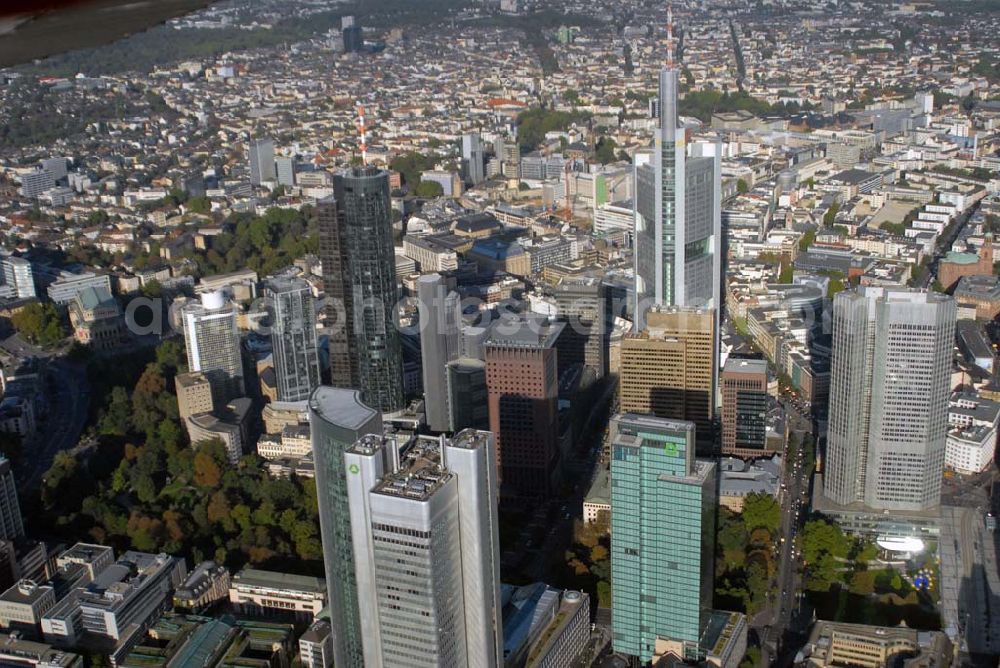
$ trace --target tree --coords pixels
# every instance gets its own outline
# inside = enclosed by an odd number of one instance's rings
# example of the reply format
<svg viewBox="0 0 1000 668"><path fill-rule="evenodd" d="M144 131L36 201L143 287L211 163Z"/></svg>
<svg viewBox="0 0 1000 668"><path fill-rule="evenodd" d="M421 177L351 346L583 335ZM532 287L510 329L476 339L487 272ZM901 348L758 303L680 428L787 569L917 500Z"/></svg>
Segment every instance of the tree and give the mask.
<svg viewBox="0 0 1000 668"><path fill-rule="evenodd" d="M831 299L844 290L846 286L842 277L837 277L831 276L828 285L827 297Z"/></svg>
<svg viewBox="0 0 1000 668"><path fill-rule="evenodd" d="M781 264L781 269L779 275L778 282L784 284L791 284L794 279L794 267L789 263L786 262Z"/></svg>
<svg viewBox="0 0 1000 668"><path fill-rule="evenodd" d="M772 535L776 535L780 527L781 509L774 497L768 494L759 492L748 495L744 500L742 515L747 529L765 528Z"/></svg>
<svg viewBox="0 0 1000 668"><path fill-rule="evenodd" d="M879 229L889 234L896 236L903 236L907 227L905 223L895 223L886 221L880 224Z"/></svg>
<svg viewBox="0 0 1000 668"><path fill-rule="evenodd" d="M189 199L186 204L186 208L190 213L201 214L207 214L211 212L211 202L207 196L197 196Z"/></svg>
<svg viewBox="0 0 1000 668"><path fill-rule="evenodd" d="M65 339L66 333L61 321L59 313L54 304L33 302L28 304L12 315L11 319L15 329L31 343L45 347L54 345Z"/></svg>
<svg viewBox="0 0 1000 668"><path fill-rule="evenodd" d="M759 647L751 645L747 647L746 653L738 668L760 668L762 661L761 651Z"/></svg>
<svg viewBox="0 0 1000 668"><path fill-rule="evenodd" d="M132 397L133 414L132 419L136 429L147 434L154 432L165 417L177 417L177 409L176 398L167 391L167 383L158 365L154 363L149 363L136 384Z"/></svg>
<svg viewBox="0 0 1000 668"><path fill-rule="evenodd" d="M415 189L420 179L421 172L432 169L434 165L434 158L415 152L411 152L395 157L390 163L390 168L400 173L403 182L413 189Z"/></svg>
<svg viewBox="0 0 1000 668"><path fill-rule="evenodd" d="M98 424L98 434L105 436L125 436L130 432L132 424L132 411L131 402L126 389L120 386L115 386L112 391L105 409Z"/></svg>
<svg viewBox="0 0 1000 668"><path fill-rule="evenodd" d="M747 182L743 179L739 179L736 184L737 194L744 194L748 192L749 188Z"/></svg>
<svg viewBox="0 0 1000 668"><path fill-rule="evenodd" d="M867 595L874 593L875 589L875 584L876 572L864 570L859 570L852 574L849 586L850 594Z"/></svg>
<svg viewBox="0 0 1000 668"><path fill-rule="evenodd" d="M799 243L799 251L807 251L814 241L816 236L816 230L812 228L807 230L800 240Z"/></svg>
<svg viewBox="0 0 1000 668"><path fill-rule="evenodd" d="M142 295L150 299L157 299L163 297L163 288L160 282L155 278L144 283L141 289Z"/></svg>
<svg viewBox="0 0 1000 668"><path fill-rule="evenodd" d="M213 457L203 448L194 456L194 480L197 485L208 488L216 488L221 478L221 469Z"/></svg>
<svg viewBox="0 0 1000 668"><path fill-rule="evenodd" d="M156 361L162 370L169 370L175 373L186 367L186 355L184 347L177 340L165 340L156 348Z"/></svg>
<svg viewBox="0 0 1000 668"><path fill-rule="evenodd" d="M443 195L443 188L440 183L433 181L427 181L421 180L416 187L415 194L419 197L429 198L438 197Z"/></svg>
<svg viewBox="0 0 1000 668"><path fill-rule="evenodd" d="M541 108L533 108L520 113L517 119L518 132L517 136L522 150L527 151L533 151L543 142L546 133L567 130L573 124L584 120L590 116L576 111L572 112L551 111Z"/></svg>
<svg viewBox="0 0 1000 668"><path fill-rule="evenodd" d="M808 570L806 588L815 591L828 591L831 585L838 580L838 570L850 551L850 541L836 524L821 519L807 522L802 532L802 554Z"/></svg>
<svg viewBox="0 0 1000 668"><path fill-rule="evenodd" d="M835 223L837 215L840 209L839 203L834 202L825 213L823 219L823 223L825 227L833 227Z"/></svg>
<svg viewBox="0 0 1000 668"><path fill-rule="evenodd" d="M603 164L606 164L615 161L615 153L617 146L616 142L611 137L602 136L598 141L596 145L595 158Z"/></svg>

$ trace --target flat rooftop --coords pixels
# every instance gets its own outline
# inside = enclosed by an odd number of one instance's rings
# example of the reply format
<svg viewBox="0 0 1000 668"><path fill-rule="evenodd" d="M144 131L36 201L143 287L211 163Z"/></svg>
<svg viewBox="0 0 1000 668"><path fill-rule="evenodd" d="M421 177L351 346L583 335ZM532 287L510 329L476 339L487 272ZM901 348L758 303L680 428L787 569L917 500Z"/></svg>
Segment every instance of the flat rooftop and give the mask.
<svg viewBox="0 0 1000 668"><path fill-rule="evenodd" d="M424 501L429 498L453 476L442 466L441 455L441 442L435 437L418 437L402 456L399 470L386 476L373 488L372 493L399 497L417 501Z"/></svg>
<svg viewBox="0 0 1000 668"><path fill-rule="evenodd" d="M290 590L321 594L326 594L326 584L323 578L248 568L244 568L232 578L232 587L236 588L241 586L250 587L269 588L279 590Z"/></svg>

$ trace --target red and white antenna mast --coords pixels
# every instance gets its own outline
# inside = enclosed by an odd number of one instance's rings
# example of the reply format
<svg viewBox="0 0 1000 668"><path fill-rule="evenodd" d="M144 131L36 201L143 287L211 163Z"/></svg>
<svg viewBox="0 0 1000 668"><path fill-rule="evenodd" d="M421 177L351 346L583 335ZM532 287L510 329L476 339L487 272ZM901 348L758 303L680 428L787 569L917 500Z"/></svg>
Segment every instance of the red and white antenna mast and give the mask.
<svg viewBox="0 0 1000 668"><path fill-rule="evenodd" d="M668 2L667 19L667 61L666 65L668 70L674 70L674 48L673 23L672 2Z"/></svg>
<svg viewBox="0 0 1000 668"><path fill-rule="evenodd" d="M357 109L358 117L357 126L360 138L360 146L362 162L363 166L367 166L367 145L364 107L358 102Z"/></svg>

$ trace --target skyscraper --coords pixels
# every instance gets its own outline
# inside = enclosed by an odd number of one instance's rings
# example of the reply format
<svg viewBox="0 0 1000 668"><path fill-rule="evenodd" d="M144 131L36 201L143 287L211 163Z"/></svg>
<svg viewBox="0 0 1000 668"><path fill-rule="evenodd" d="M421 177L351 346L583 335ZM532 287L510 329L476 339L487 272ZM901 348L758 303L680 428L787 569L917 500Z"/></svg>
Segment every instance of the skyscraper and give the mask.
<svg viewBox="0 0 1000 668"><path fill-rule="evenodd" d="M699 448L705 455L713 452L717 357L714 353L717 337L715 309L696 309L673 307L657 307L647 313L647 326L644 331L627 335L622 341L620 355L620 402L622 411L693 422L697 425Z"/></svg>
<svg viewBox="0 0 1000 668"><path fill-rule="evenodd" d="M354 16L343 16L341 20L342 24L342 31L343 49L345 53L353 53L360 52L364 45L363 34L361 26L356 24Z"/></svg>
<svg viewBox="0 0 1000 668"><path fill-rule="evenodd" d="M399 332L396 326L396 311L399 295L396 274L388 172L371 167L355 167L343 175L340 201L346 230L347 265L352 296L351 331L348 338L353 337L352 347L357 353L361 387L365 401L383 412L392 412L404 409L402 356Z"/></svg>
<svg viewBox="0 0 1000 668"><path fill-rule="evenodd" d="M384 412L394 412L404 408L402 355L398 330L395 321L398 293L395 269L388 173L372 167L354 167L336 179L337 198L323 199L318 207L321 258L324 275L324 287L329 301L328 316L333 322L330 338L331 382L336 386L361 388L365 402Z"/></svg>
<svg viewBox="0 0 1000 668"><path fill-rule="evenodd" d="M667 47L668 59L659 76L659 125L656 131L653 150L636 156L634 177L636 186L635 224L636 328L642 330L644 313L653 305L667 305L721 308L721 178L720 149L718 144L699 143L688 146L685 128L677 128L677 70L673 63L672 17L668 17L670 34Z"/></svg>
<svg viewBox="0 0 1000 668"><path fill-rule="evenodd" d="M485 164L484 155L481 137L478 133L469 133L462 135L462 155L463 165L465 168L466 180L473 185L477 185L481 183L485 180Z"/></svg>
<svg viewBox="0 0 1000 668"><path fill-rule="evenodd" d="M566 277L554 289L558 318L566 324L558 344L560 365L563 369L575 363L591 368L598 380L608 374L608 352L611 329L611 319L604 286L599 279Z"/></svg>
<svg viewBox="0 0 1000 668"><path fill-rule="evenodd" d="M272 315L271 332L272 356L277 384L278 401L302 401L308 399L312 392L320 383L320 371L314 301L310 285L301 279L277 278L268 282L267 289L271 299Z"/></svg>
<svg viewBox="0 0 1000 668"><path fill-rule="evenodd" d="M211 385L214 406L223 406L233 399L244 396L244 385L240 338L236 320L236 307L227 298L225 292L217 291L202 294L199 302L186 305L182 311L188 366L190 372L202 372Z"/></svg>
<svg viewBox="0 0 1000 668"><path fill-rule="evenodd" d="M689 422L674 421L624 413L612 421L611 506L612 620L614 650L639 658L644 663L651 661L658 639L671 643L680 657L697 658L700 634L707 621L712 602L716 492L714 463L694 459L695 426Z"/></svg>
<svg viewBox="0 0 1000 668"><path fill-rule="evenodd" d="M499 557L497 515L497 482L492 433L465 429L452 439L419 437L400 454L395 439L372 434L358 441L345 455L359 604L364 637L366 666L464 666L488 668L503 666L499 598Z"/></svg>
<svg viewBox="0 0 1000 668"><path fill-rule="evenodd" d="M275 164L276 178L279 185L292 187L295 183L295 158L282 156L275 159Z"/></svg>
<svg viewBox="0 0 1000 668"><path fill-rule="evenodd" d="M347 237L337 199L331 195L318 201L316 209L319 232L319 248L326 302L325 309L329 333L328 341L331 373L331 384L336 387L359 388L358 356L351 346L351 328L349 315L353 310L347 262Z"/></svg>
<svg viewBox="0 0 1000 668"><path fill-rule="evenodd" d="M260 186L263 182L275 180L275 167L274 144L272 140L267 138L252 140L249 147L250 184L254 186Z"/></svg>
<svg viewBox="0 0 1000 668"><path fill-rule="evenodd" d="M11 288L18 299L26 299L36 297L37 293L34 280L33 268L31 262L24 258L15 256L7 256L2 259L3 275L3 283Z"/></svg>
<svg viewBox="0 0 1000 668"><path fill-rule="evenodd" d="M379 412L362 403L360 391L319 386L309 400L309 413L325 571L334 641L334 662L337 667L364 668L363 633L360 616L351 528L351 519L344 454L351 446L366 434L382 434L382 422Z"/></svg>
<svg viewBox="0 0 1000 668"><path fill-rule="evenodd" d="M550 323L544 317L516 316L503 319L495 323L485 344L485 353L490 429L496 435L498 468L504 494L528 497L548 497L558 474L558 374L556 342L563 328L564 323Z"/></svg>
<svg viewBox="0 0 1000 668"><path fill-rule="evenodd" d="M767 390L768 386L767 363L763 360L737 359L729 358L721 374L722 414L722 455L751 458L767 456L770 452L767 447Z"/></svg>
<svg viewBox="0 0 1000 668"><path fill-rule="evenodd" d="M20 509L13 471L10 460L0 454L0 539L13 541L24 536L23 520Z"/></svg>
<svg viewBox="0 0 1000 668"><path fill-rule="evenodd" d="M946 445L948 403L956 313L955 301L949 296L932 292L875 287L866 287L838 294L834 300L827 457L824 469L824 494L842 506L862 501L869 508L891 511L921 511L939 506Z"/></svg>
<svg viewBox="0 0 1000 668"><path fill-rule="evenodd" d="M442 276L436 273L421 276L418 280L417 290L420 307L420 339L426 422L432 431L442 432L450 430L449 417L448 370L446 366L460 355L461 320L460 297L456 292L449 292Z"/></svg>

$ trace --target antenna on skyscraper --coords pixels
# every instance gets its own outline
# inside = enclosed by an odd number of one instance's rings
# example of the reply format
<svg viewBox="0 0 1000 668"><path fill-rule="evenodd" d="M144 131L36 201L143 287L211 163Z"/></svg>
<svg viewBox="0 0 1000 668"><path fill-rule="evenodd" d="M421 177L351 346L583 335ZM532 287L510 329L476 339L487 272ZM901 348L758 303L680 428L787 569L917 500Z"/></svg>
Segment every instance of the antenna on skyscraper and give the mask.
<svg viewBox="0 0 1000 668"><path fill-rule="evenodd" d="M667 69L671 70L674 69L674 48L673 25L672 2L668 2L667 21L667 47L668 51L667 58Z"/></svg>
<svg viewBox="0 0 1000 668"><path fill-rule="evenodd" d="M366 131L364 111L363 106L359 103L357 107L358 117L357 127L360 135L360 147L363 166L367 166L367 152Z"/></svg>

